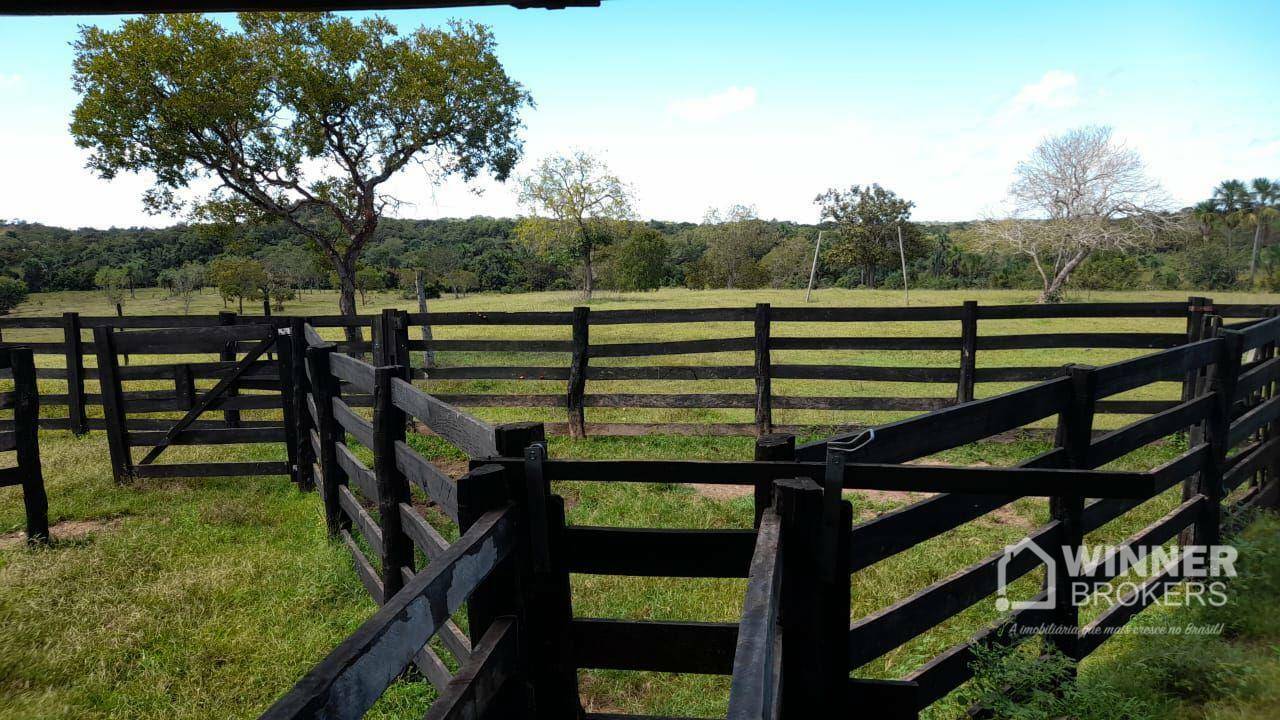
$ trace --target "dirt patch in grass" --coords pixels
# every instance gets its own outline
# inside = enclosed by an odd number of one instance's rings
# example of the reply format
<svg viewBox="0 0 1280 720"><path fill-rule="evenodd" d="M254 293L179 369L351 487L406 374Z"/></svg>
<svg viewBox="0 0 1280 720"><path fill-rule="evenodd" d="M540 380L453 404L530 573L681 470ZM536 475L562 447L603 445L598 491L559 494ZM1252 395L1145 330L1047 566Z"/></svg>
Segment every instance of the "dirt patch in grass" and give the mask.
<svg viewBox="0 0 1280 720"><path fill-rule="evenodd" d="M119 517L99 520L76 520L60 522L50 528L50 534L54 542L71 541L80 540L100 532L113 530L119 527L123 519ZM21 545L26 542L26 533L21 531L0 535L0 549L7 549Z"/></svg>
<svg viewBox="0 0 1280 720"><path fill-rule="evenodd" d="M716 501L726 501L741 497L750 496L754 493L754 487L747 485L737 485L705 484L699 483L689 485L697 495Z"/></svg>

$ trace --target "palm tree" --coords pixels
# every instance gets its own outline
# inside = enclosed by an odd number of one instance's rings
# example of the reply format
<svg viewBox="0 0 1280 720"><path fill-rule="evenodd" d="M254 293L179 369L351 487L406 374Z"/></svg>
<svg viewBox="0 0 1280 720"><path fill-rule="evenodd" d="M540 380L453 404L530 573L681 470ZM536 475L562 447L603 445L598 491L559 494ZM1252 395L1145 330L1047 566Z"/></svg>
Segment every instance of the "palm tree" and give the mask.
<svg viewBox="0 0 1280 720"><path fill-rule="evenodd" d="M1275 222L1280 212L1277 207L1280 202L1280 183L1266 178L1256 178L1251 181L1249 188L1249 202L1244 217L1254 225L1254 235L1250 263L1250 284L1254 282L1262 246L1269 235L1271 224Z"/></svg>
<svg viewBox="0 0 1280 720"><path fill-rule="evenodd" d="M1242 223L1242 214L1251 203L1251 197L1247 185L1242 181L1233 179L1221 182L1214 191L1212 200L1221 215L1226 228L1227 248L1230 252L1233 231Z"/></svg>
<svg viewBox="0 0 1280 720"><path fill-rule="evenodd" d="M1211 235L1213 227L1222 217L1216 202L1212 199L1200 202L1190 209L1190 213L1195 220L1203 240L1207 241Z"/></svg>

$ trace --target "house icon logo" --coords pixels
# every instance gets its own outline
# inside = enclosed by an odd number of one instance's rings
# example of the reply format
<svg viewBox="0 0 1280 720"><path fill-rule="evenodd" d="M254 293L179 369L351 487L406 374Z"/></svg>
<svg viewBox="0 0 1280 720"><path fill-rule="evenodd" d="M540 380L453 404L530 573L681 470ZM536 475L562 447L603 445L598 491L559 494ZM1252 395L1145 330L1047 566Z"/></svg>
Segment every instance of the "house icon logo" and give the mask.
<svg viewBox="0 0 1280 720"><path fill-rule="evenodd" d="M997 565L997 590L996 609L1001 612L1029 609L1053 609L1055 594L1056 559L1027 536L1016 544L1007 546ZM1043 562L1046 569L1045 600L1010 600L1008 596L1008 567L1011 561L1024 551L1031 552Z"/></svg>

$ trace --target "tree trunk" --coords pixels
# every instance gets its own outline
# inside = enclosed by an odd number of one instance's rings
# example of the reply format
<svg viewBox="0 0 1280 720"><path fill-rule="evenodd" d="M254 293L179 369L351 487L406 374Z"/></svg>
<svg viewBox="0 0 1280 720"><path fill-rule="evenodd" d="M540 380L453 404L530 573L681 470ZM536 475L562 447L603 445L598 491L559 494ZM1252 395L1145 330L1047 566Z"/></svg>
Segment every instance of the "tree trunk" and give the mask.
<svg viewBox="0 0 1280 720"><path fill-rule="evenodd" d="M415 275L415 288L417 297L419 313L423 315L422 332L424 341L430 342L432 338L431 324L427 318L428 310L427 298L425 289L424 274L423 270L416 270ZM435 351L428 346L424 354L424 367L429 369L435 366Z"/></svg>
<svg viewBox="0 0 1280 720"><path fill-rule="evenodd" d="M1081 250L1064 264L1050 279L1046 279L1046 283L1042 292L1036 302L1043 304L1060 302L1071 273L1088 257L1091 251Z"/></svg>
<svg viewBox="0 0 1280 720"><path fill-rule="evenodd" d="M1250 260L1249 273L1250 286L1254 283L1256 276L1256 271L1260 256L1264 227L1263 219L1259 216L1254 236Z"/></svg>
<svg viewBox="0 0 1280 720"><path fill-rule="evenodd" d="M338 268L339 292L339 302L340 314L349 317L355 317L357 314L355 281L353 268L343 266ZM347 342L363 342L361 328L349 326L344 329Z"/></svg>
<svg viewBox="0 0 1280 720"><path fill-rule="evenodd" d="M238 296L238 310L240 315L244 315L243 299L245 298L241 295L242 296Z"/></svg>
<svg viewBox="0 0 1280 720"><path fill-rule="evenodd" d="M584 298L589 301L592 297L593 289L593 279L592 252L588 249L583 256L584 278Z"/></svg>

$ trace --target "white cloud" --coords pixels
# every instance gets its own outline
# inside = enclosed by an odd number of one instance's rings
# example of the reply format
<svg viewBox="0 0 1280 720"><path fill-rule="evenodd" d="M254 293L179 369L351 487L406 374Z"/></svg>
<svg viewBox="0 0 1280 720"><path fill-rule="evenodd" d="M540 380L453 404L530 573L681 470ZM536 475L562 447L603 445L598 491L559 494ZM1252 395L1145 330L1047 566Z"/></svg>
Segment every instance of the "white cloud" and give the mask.
<svg viewBox="0 0 1280 720"><path fill-rule="evenodd" d="M1040 110L1060 110L1072 107L1079 103L1078 87L1079 83L1078 77L1073 73L1061 70L1049 70L1036 82L1025 85L997 111L994 119L997 124L1006 122Z"/></svg>
<svg viewBox="0 0 1280 720"><path fill-rule="evenodd" d="M744 111L754 106L757 100L757 90L751 86L742 87L732 86L722 91L703 97L673 101L666 106L668 114L680 119L691 122L707 122L721 119L735 113Z"/></svg>

